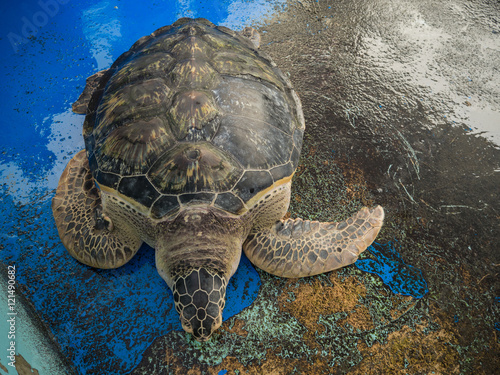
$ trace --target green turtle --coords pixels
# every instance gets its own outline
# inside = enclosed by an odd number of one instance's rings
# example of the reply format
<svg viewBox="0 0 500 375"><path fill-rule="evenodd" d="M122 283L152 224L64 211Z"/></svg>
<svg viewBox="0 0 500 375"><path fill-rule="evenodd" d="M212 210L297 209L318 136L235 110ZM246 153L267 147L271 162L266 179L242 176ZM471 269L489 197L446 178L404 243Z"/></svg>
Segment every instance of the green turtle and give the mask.
<svg viewBox="0 0 500 375"><path fill-rule="evenodd" d="M275 275L291 278L315 275L354 263L375 238L383 223L384 211L380 206L370 209L364 208L346 221L323 223L299 219L283 219L289 207L291 179L298 164L305 126L300 102L289 81L270 59L258 50L260 36L253 28L247 28L240 33L215 25L204 19L180 19L172 25L164 27L139 40L107 69L88 78L86 87L72 110L86 115L83 130L86 149L77 153L63 172L51 206L61 240L71 255L84 264L99 268L117 268L128 262L144 242L155 248L156 269L172 291L183 328L198 340L205 341L221 325L227 284L238 267L242 250L254 265Z"/></svg>

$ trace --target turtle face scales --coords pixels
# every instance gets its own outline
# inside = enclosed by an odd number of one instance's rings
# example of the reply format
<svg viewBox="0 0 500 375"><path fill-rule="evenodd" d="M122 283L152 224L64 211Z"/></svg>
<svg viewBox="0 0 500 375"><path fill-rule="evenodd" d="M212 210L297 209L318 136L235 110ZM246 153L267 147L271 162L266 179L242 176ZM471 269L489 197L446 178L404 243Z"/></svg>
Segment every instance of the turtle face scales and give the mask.
<svg viewBox="0 0 500 375"><path fill-rule="evenodd" d="M174 300L176 309L179 314L183 328L187 332L192 333L195 338L199 341L204 341L208 340L214 331L219 328L222 322L222 312L225 304L226 282L225 278L216 272L211 271L204 268L195 268L190 271L184 276L176 278L173 289Z"/></svg>

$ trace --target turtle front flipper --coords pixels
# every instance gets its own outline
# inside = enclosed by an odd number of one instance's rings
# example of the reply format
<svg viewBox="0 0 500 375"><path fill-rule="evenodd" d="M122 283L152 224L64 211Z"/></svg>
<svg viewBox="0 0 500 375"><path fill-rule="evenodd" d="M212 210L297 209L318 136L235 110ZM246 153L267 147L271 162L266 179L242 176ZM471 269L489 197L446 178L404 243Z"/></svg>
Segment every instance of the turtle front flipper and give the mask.
<svg viewBox="0 0 500 375"><path fill-rule="evenodd" d="M72 104L72 109L74 113L81 114L86 114L88 105L93 92L95 91L99 84L101 77L109 70L102 70L91 76L86 79L86 85L83 91L77 101Z"/></svg>
<svg viewBox="0 0 500 375"><path fill-rule="evenodd" d="M326 272L346 266L355 262L360 254L374 241L383 223L384 211L380 205L372 209L364 208L347 220L339 223L322 223L315 221L305 221L301 219L288 219L277 222L273 227L266 231L251 233L243 247L246 254L250 261L260 268L274 275L292 278L310 276Z"/></svg>
<svg viewBox="0 0 500 375"><path fill-rule="evenodd" d="M136 253L142 242L135 229L122 221L113 223L109 218L102 214L102 205L99 191L95 185L89 166L85 149L76 154L68 164L60 178L56 194L52 202L52 210L61 240L72 256L81 262L90 266L100 268L117 268L128 262Z"/></svg>

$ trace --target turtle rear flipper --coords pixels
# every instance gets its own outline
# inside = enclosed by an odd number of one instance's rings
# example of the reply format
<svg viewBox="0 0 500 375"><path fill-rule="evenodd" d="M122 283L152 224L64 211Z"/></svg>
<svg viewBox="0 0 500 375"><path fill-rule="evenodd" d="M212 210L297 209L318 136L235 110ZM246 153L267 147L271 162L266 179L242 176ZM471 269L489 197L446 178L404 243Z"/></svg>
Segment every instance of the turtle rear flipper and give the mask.
<svg viewBox="0 0 500 375"><path fill-rule="evenodd" d="M305 221L301 219L288 219L277 222L273 227L266 231L252 233L248 238L243 248L250 261L260 268L274 275L292 278L310 276L326 272L349 265L355 262L360 254L374 241L383 223L384 213L382 207L378 206L373 209L364 208L347 220L339 223L322 223L315 221Z"/></svg>
<svg viewBox="0 0 500 375"><path fill-rule="evenodd" d="M121 221L114 223L107 217L102 214L102 206L99 191L95 185L89 166L85 150L82 150L69 162L60 179L56 194L52 202L53 213L60 237L64 245L71 255L84 264L99 268L117 268L128 262L135 254L141 245L142 241L134 228Z"/></svg>
<svg viewBox="0 0 500 375"><path fill-rule="evenodd" d="M252 27L246 27L239 33L244 37L245 37L251 41L255 49L259 49L261 41L261 37L259 32L255 29Z"/></svg>
<svg viewBox="0 0 500 375"><path fill-rule="evenodd" d="M102 70L91 76L86 79L86 85L83 91L79 97L77 101L72 104L72 109L74 113L81 114L86 114L88 105L93 92L98 86L101 78L108 70Z"/></svg>

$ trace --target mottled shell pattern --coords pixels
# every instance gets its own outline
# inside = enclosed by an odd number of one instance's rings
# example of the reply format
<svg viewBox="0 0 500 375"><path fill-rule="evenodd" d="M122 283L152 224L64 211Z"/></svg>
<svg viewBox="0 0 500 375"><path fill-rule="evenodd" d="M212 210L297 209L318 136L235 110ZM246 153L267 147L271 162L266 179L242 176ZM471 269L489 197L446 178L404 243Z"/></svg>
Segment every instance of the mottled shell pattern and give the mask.
<svg viewBox="0 0 500 375"><path fill-rule="evenodd" d="M304 123L300 103L288 80L270 59L258 52L249 39L224 27L217 27L205 19L181 19L172 25L160 29L136 42L130 50L121 55L100 80L91 98L84 125L84 135L89 163L94 177L100 188L118 192L124 198L140 206L154 219L164 218L191 204L207 204L238 215L250 210L260 196L271 188L289 181L297 166L303 137Z"/></svg>

